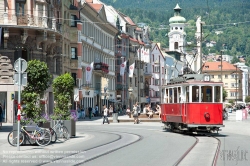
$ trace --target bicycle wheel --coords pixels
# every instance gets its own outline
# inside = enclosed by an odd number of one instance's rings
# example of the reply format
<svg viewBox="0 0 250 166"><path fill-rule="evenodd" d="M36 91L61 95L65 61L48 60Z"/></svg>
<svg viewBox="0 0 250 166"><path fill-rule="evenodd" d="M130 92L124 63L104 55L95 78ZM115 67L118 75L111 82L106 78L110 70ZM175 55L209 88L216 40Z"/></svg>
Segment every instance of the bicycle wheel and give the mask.
<svg viewBox="0 0 250 166"><path fill-rule="evenodd" d="M8 143L13 146L17 146L17 141L18 137L17 139L18 136L17 135L18 131L16 130L11 131L8 135L7 140L8 138ZM24 138L24 134L21 130L19 136L19 145L22 145L24 141L25 137Z"/></svg>
<svg viewBox="0 0 250 166"><path fill-rule="evenodd" d="M58 140L63 141L64 141L68 140L70 136L69 137L69 133L66 127L64 126L60 127L59 126L56 130Z"/></svg>
<svg viewBox="0 0 250 166"><path fill-rule="evenodd" d="M50 131L46 130L43 130L39 131L35 133L36 143L40 146L47 146L51 141L51 135Z"/></svg>
<svg viewBox="0 0 250 166"><path fill-rule="evenodd" d="M57 135L53 128L48 129L50 130L51 134L51 142L54 143L57 141Z"/></svg>

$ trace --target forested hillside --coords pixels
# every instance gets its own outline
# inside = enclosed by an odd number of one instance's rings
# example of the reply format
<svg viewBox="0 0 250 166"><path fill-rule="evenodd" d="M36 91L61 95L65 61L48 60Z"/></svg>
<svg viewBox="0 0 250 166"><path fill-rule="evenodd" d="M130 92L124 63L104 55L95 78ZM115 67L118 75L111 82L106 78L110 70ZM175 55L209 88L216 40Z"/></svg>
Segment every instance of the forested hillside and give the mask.
<svg viewBox="0 0 250 166"><path fill-rule="evenodd" d="M187 35L187 41L191 42L195 42L194 35L196 29L195 24L197 16L202 16L202 19L205 23L203 30L205 38L203 44L203 51L205 54L210 53L219 53L224 43L227 43L227 54L234 56L245 55L248 64L250 65L250 15L250 0L188 0L190 1L182 0L111 0L101 0L108 5L111 5L118 10L132 18L135 23L143 22L148 24L151 30L150 37L153 42L160 42L163 47L168 47L168 37L166 35L169 31L169 18L173 16L174 12L173 8L178 4L182 8L181 15L186 18L188 25L186 29ZM217 41L216 47L214 47L209 49L205 48L205 43L211 41ZM223 34L216 35L214 31L223 31Z"/></svg>

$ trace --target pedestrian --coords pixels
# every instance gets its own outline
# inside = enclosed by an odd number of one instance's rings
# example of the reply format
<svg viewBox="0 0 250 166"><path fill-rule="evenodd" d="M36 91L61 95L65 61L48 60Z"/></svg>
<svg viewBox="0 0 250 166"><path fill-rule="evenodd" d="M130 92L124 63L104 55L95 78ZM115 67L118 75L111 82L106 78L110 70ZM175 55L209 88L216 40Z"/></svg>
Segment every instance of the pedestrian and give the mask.
<svg viewBox="0 0 250 166"><path fill-rule="evenodd" d="M81 109L81 114L83 119L85 119L85 113L84 106L82 106Z"/></svg>
<svg viewBox="0 0 250 166"><path fill-rule="evenodd" d="M112 105L110 105L109 110L109 114L111 117L113 113L113 109Z"/></svg>
<svg viewBox="0 0 250 166"><path fill-rule="evenodd" d="M92 107L89 107L88 110L89 115L89 119L91 119L92 115Z"/></svg>
<svg viewBox="0 0 250 166"><path fill-rule="evenodd" d="M126 111L127 114L130 118L131 113L129 105Z"/></svg>
<svg viewBox="0 0 250 166"><path fill-rule="evenodd" d="M1 103L0 104L0 131L2 128L2 123L3 115L3 111Z"/></svg>
<svg viewBox="0 0 250 166"><path fill-rule="evenodd" d="M104 108L103 113L103 123L104 125L105 121L109 124L108 116L109 112L107 107L106 106L105 104L103 107Z"/></svg>
<svg viewBox="0 0 250 166"><path fill-rule="evenodd" d="M133 111L132 112L134 119L134 124L138 124L138 110L136 104L134 104L133 107Z"/></svg>
<svg viewBox="0 0 250 166"><path fill-rule="evenodd" d="M157 104L156 111L157 109L156 114L160 115L159 116L160 119L161 117L161 108L159 104Z"/></svg>
<svg viewBox="0 0 250 166"><path fill-rule="evenodd" d="M76 107L77 113L77 119L80 119L82 115L81 112L80 105L77 105L77 109Z"/></svg>
<svg viewBox="0 0 250 166"><path fill-rule="evenodd" d="M97 104L96 104L95 108L95 112L96 116L99 116L99 108Z"/></svg>

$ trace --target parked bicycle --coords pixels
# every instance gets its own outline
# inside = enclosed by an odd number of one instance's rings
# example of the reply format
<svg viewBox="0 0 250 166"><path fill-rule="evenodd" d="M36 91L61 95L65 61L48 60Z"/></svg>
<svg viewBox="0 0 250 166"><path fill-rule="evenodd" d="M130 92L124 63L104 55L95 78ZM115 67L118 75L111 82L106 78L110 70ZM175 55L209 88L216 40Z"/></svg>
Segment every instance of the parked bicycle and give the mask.
<svg viewBox="0 0 250 166"><path fill-rule="evenodd" d="M50 142L54 142L53 143L57 141L57 140L61 141L65 141L69 139L70 137L70 135L67 128L63 125L63 121L61 120L57 120L53 128L50 128L50 130L52 137L52 141Z"/></svg>
<svg viewBox="0 0 250 166"><path fill-rule="evenodd" d="M10 145L15 146L17 146L17 142L19 141L19 145L22 145L27 139L30 144L30 139L35 140L36 143L40 146L47 146L51 141L51 135L50 131L44 128L42 128L37 125L37 126L22 126L19 135L19 140L17 140L18 134L17 136L18 132L17 130L14 130L9 133L7 138ZM35 127L35 130L31 133L30 133L25 129L28 128L33 128Z"/></svg>

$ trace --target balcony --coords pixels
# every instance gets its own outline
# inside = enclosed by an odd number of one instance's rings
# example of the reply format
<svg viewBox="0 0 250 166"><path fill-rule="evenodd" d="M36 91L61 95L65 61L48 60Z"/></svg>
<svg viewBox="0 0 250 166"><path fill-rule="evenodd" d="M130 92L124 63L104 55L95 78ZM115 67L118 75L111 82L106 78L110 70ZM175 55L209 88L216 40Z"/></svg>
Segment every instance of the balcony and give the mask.
<svg viewBox="0 0 250 166"><path fill-rule="evenodd" d="M97 62L99 63L94 63L94 69L96 72L100 72L105 74L109 73L109 68L108 70L109 66L109 65L105 63L101 62Z"/></svg>

